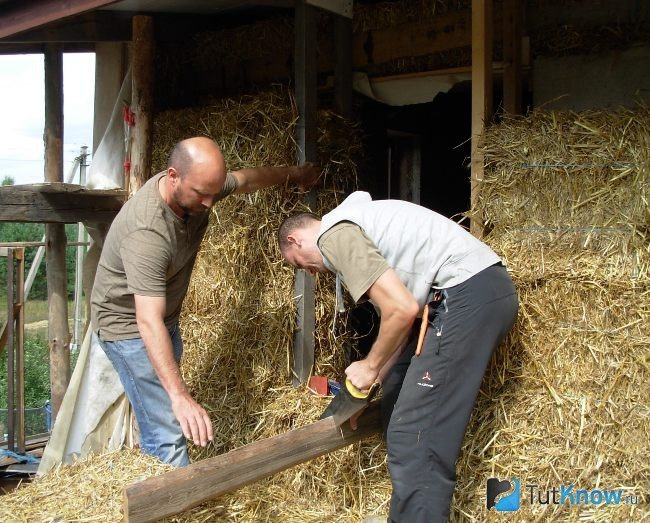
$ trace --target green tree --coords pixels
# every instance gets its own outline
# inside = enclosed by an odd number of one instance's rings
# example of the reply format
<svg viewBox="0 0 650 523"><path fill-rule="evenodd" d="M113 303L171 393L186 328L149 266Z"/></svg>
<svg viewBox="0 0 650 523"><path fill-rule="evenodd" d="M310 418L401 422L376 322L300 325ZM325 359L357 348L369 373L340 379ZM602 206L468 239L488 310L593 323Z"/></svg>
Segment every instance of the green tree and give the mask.
<svg viewBox="0 0 650 523"><path fill-rule="evenodd" d="M0 222L0 242L20 242L41 241L45 232L44 224L28 223ZM47 292L46 267L43 261L39 268L30 292L29 299L47 299ZM66 250L67 292L69 300L74 298L75 276L76 247L70 246ZM6 258L0 258L0 296L6 297ZM27 247L25 251L25 271L29 272L37 252L37 247ZM65 229L66 237L69 242L77 242L77 224L66 224Z"/></svg>
<svg viewBox="0 0 650 523"><path fill-rule="evenodd" d="M1 184L3 186L10 186L14 185L15 181L13 177L7 176L5 176Z"/></svg>

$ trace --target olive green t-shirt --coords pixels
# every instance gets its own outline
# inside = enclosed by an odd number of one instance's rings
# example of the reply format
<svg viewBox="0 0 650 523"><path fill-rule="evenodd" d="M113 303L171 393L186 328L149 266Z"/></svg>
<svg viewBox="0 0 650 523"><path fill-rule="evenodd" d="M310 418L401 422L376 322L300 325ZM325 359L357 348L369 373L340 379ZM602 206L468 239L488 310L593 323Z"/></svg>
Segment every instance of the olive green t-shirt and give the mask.
<svg viewBox="0 0 650 523"><path fill-rule="evenodd" d="M328 230L319 238L318 247L329 264L334 267L355 302L358 302L381 275L390 268L389 264L379 252L375 245L359 226L351 222L344 221L335 225Z"/></svg>
<svg viewBox="0 0 650 523"><path fill-rule="evenodd" d="M91 314L93 329L98 332L102 340L113 341L140 337L136 321L134 295L157 297L166 297L165 325L171 328L178 320L183 300L187 290L196 256L208 224L209 212L181 219L174 213L161 196L158 187L159 182L166 173L162 172L151 178L122 208L111 225L103 247L96 274L91 297ZM236 177L228 174L224 188L214 201L219 200L232 193L237 187Z"/></svg>

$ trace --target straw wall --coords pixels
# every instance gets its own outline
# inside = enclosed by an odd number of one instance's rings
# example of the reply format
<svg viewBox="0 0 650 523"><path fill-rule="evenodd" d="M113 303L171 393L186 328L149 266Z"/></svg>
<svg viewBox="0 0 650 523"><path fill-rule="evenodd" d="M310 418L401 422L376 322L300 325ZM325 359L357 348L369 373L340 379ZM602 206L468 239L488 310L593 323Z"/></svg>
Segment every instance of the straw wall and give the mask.
<svg viewBox="0 0 650 523"><path fill-rule="evenodd" d="M486 131L486 171L478 205L491 231L486 240L507 262L520 294L520 313L516 327L491 361L470 425L457 470L458 480L451 521L639 521L649 517L646 495L650 486L647 467L649 432L650 261L648 226L650 112L643 108L615 113L536 113L527 118L508 120ZM231 197L215 206L206 240L201 250L181 321L187 351L182 370L194 394L206 407L215 424L216 442L206 450L190 448L194 460L215 455L249 442L315 421L328 401L290 386L290 351L293 326L292 269L281 263L273 234L282 216L302 207L300 196L285 187L246 196ZM383 444L375 438L289 470L174 518L178 521L212 521L353 522L370 513L386 514L390 490ZM221 144L231 170L245 165L293 163L295 112L283 93L268 93L258 97L224 101L209 107L160 114L156 122L155 164L161 168L172 143L193 133L211 135ZM0 519L9 521L84 520L118 521L122 485L166 470L153 460L125 450L61 469L2 499ZM359 152L356 130L325 112L321 117L320 152L327 180L316 211L328 210L340 200L344 188L353 182L354 164ZM317 372L333 376L341 372L350 334L332 335L345 321L334 321L332 279L317 278ZM639 496L637 505L582 506L529 504L526 484L538 484L544 501L546 490L574 483L576 489L623 489L624 495ZM485 480L492 477L521 479L523 507L515 514L486 513Z"/></svg>
<svg viewBox="0 0 650 523"><path fill-rule="evenodd" d="M490 232L486 240L506 261L520 293L520 312L516 329L494 358L474 416L459 469L459 486L456 499L462 511L485 520L485 481L490 476L521 479L522 507L517 514L520 520L605 521L639 521L648 516L646 498L650 485L647 464L649 434L650 397L648 360L650 343L650 248L648 240L650 181L650 111L641 108L611 113L534 113L531 117L508 120L487 130L485 138L486 169L477 210L483 214ZM538 484L545 502L547 489L574 484L576 489L623 489L625 495L639 495L639 505L576 506L548 504L530 503L526 484Z"/></svg>

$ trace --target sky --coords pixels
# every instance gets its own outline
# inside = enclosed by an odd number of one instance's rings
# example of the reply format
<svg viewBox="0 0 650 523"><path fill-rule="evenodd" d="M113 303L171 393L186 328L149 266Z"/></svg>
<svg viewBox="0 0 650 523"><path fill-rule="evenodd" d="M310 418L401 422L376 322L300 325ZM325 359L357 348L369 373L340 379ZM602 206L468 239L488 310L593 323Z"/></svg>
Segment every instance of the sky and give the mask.
<svg viewBox="0 0 650 523"><path fill-rule="evenodd" d="M8 175L14 179L15 184L40 183L44 181L44 68L42 55L0 55L0 182ZM88 151L92 152L93 109L94 103L94 74L95 60L94 53L65 53L63 61L64 89L64 179L68 176L82 145L88 146ZM72 183L78 183L77 177Z"/></svg>

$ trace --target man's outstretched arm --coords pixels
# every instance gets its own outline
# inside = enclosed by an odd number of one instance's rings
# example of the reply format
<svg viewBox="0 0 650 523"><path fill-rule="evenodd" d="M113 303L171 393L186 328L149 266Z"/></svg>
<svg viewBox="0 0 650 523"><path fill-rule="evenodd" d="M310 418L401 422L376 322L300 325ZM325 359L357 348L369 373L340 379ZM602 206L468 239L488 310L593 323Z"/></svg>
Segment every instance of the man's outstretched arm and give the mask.
<svg viewBox="0 0 650 523"><path fill-rule="evenodd" d="M298 185L302 191L306 191L315 185L320 176L320 169L311 163L307 163L300 166L274 167L262 166L264 167L245 168L231 173L236 178L238 186L234 193L250 193L264 188L289 182Z"/></svg>

